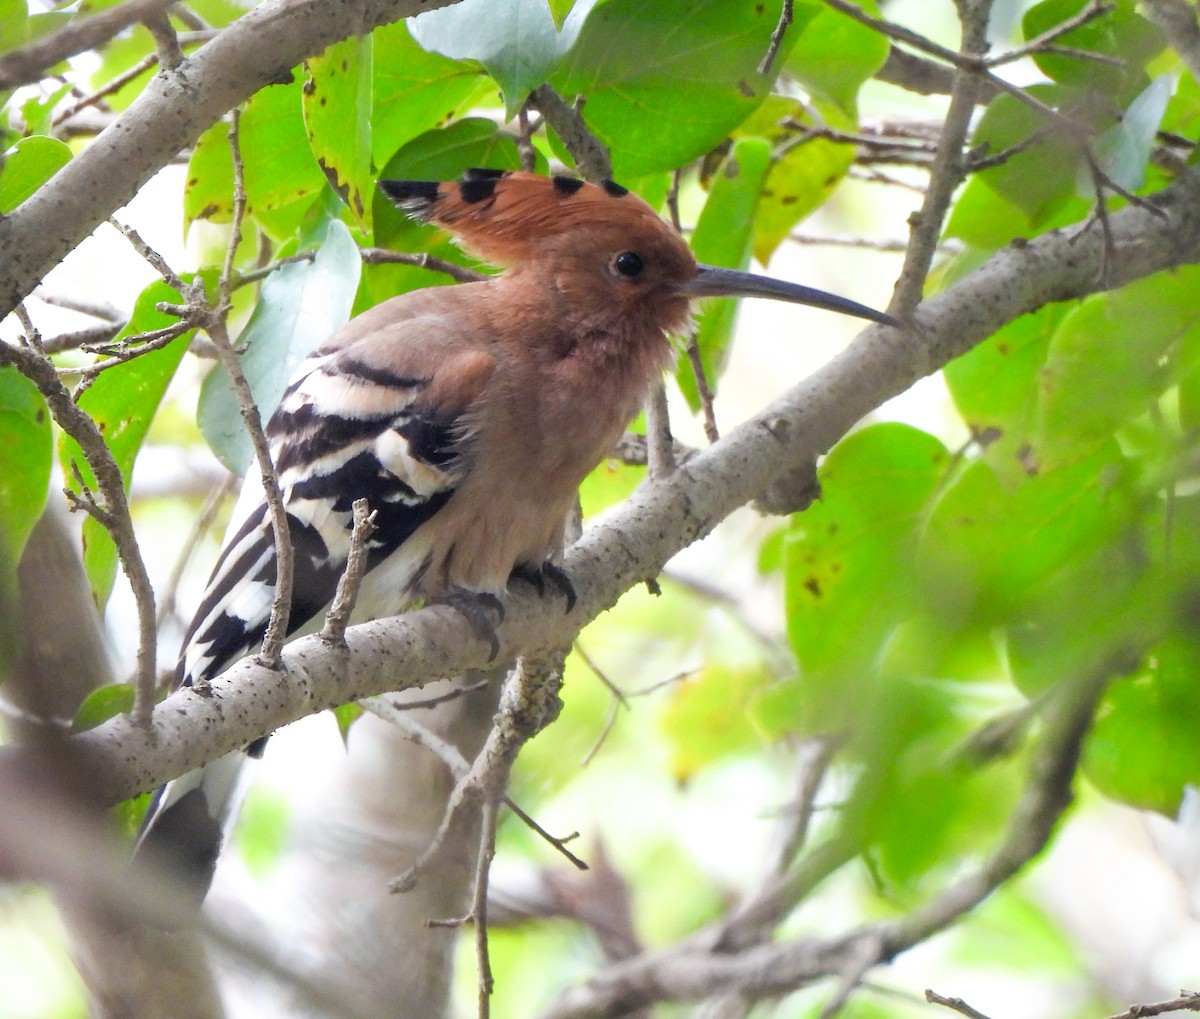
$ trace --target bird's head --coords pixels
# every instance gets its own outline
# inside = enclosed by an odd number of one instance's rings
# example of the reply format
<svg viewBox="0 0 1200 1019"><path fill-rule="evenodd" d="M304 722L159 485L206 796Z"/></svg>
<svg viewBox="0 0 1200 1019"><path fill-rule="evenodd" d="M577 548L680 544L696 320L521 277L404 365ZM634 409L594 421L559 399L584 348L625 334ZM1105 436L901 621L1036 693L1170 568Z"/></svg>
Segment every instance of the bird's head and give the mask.
<svg viewBox="0 0 1200 1019"><path fill-rule="evenodd" d="M569 300L582 302L612 317L638 315L667 332L680 331L688 321L690 300L705 297L760 297L803 304L896 326L896 319L860 304L823 291L762 276L698 263L680 234L639 197L609 180L598 185L563 176L546 177L525 172L472 170L457 183L381 180L382 191L411 216L450 230L466 249L487 261L541 281Z"/></svg>

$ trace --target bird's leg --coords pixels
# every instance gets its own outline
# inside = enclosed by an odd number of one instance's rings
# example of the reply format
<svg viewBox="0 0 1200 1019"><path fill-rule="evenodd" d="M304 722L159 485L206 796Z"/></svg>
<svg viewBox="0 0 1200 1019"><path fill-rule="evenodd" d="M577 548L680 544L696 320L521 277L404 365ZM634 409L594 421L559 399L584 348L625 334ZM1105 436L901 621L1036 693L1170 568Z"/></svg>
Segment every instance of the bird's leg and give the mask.
<svg viewBox="0 0 1200 1019"><path fill-rule="evenodd" d="M499 651L499 640L495 629L504 621L505 612L500 599L494 595L486 593L478 593L460 589L454 591L439 599L438 603L443 604L456 611L466 620L477 637L488 644L490 649L489 662L495 659Z"/></svg>
<svg viewBox="0 0 1200 1019"><path fill-rule="evenodd" d="M557 589L566 601L566 612L570 613L577 601L577 595L569 575L561 567L548 560L536 566L526 563L516 565L510 575L509 585L515 580L523 581L533 587L540 597L545 597L547 582Z"/></svg>

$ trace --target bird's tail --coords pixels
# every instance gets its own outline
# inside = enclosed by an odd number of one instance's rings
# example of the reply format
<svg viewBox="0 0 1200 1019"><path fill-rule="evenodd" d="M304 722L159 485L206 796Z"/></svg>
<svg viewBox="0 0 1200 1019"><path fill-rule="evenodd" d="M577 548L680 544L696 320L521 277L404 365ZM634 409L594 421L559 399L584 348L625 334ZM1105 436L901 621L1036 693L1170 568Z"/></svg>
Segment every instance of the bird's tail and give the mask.
<svg viewBox="0 0 1200 1019"><path fill-rule="evenodd" d="M245 765L250 759L261 755L262 748L256 743L246 750L237 750L169 782L157 790L142 825L132 859L133 866L148 865L178 882L182 896L180 904L181 919L198 911L211 885L222 844L237 815L243 793Z"/></svg>

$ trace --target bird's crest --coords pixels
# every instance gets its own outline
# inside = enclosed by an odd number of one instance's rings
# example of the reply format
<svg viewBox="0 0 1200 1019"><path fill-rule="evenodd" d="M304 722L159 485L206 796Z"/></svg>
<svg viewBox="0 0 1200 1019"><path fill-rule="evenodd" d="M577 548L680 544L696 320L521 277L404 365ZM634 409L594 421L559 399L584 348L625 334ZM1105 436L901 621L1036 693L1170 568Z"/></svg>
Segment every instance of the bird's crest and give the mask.
<svg viewBox="0 0 1200 1019"><path fill-rule="evenodd" d="M539 243L551 237L599 226L627 228L631 231L668 229L652 208L639 197L610 180L596 185L568 176L546 177L532 173L474 168L456 182L381 180L381 189L411 217L451 230L468 249L486 260L501 265L513 265L528 258Z"/></svg>

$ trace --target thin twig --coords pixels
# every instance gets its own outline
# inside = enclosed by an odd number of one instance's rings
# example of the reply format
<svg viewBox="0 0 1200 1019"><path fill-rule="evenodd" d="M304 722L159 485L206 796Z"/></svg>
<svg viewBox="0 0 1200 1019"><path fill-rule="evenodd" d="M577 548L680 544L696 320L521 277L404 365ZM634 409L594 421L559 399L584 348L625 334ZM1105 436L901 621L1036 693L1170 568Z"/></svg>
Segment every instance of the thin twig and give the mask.
<svg viewBox="0 0 1200 1019"><path fill-rule="evenodd" d="M1181 991L1180 996L1172 1000L1155 1003L1133 1005L1124 1011L1108 1018L1110 1019L1141 1019L1148 1016L1155 1016L1176 1011L1200 1011L1200 992Z"/></svg>
<svg viewBox="0 0 1200 1019"><path fill-rule="evenodd" d="M178 590L182 576L204 536L212 526L225 500L232 491L234 484L234 476L229 476L209 497L192 526L190 532L179 553L164 587L165 594L159 605L158 618L159 627L175 613Z"/></svg>
<svg viewBox="0 0 1200 1019"><path fill-rule="evenodd" d="M240 111L235 107L231 112L229 138L233 167L233 194L231 230L219 287L219 304L207 314L206 331L217 347L220 359L228 374L252 443L272 521L276 560L276 576L271 615L259 656L260 663L277 671L281 666L281 651L289 629L293 582L294 558L288 517L259 411L227 331L227 316L232 303L235 254L241 239L241 226L246 204L243 163L240 147Z"/></svg>
<svg viewBox="0 0 1200 1019"><path fill-rule="evenodd" d="M87 300L71 294L63 294L45 293L40 290L33 295L42 303L99 319L110 324L119 324L126 321L127 316L117 308L107 302Z"/></svg>
<svg viewBox="0 0 1200 1019"><path fill-rule="evenodd" d="M965 1016L969 1019L991 1019L986 1014L976 1009L959 997L945 997L930 989L926 989L925 998L927 1002L947 1007Z"/></svg>
<svg viewBox="0 0 1200 1019"><path fill-rule="evenodd" d="M110 217L108 222L126 238L142 258L148 262L170 286L182 295L186 295L189 289L187 285L159 253L148 244L133 227L123 224L114 217Z"/></svg>
<svg viewBox="0 0 1200 1019"><path fill-rule="evenodd" d="M971 70L960 70L956 76L942 134L937 146L928 186L920 210L909 219L912 226L909 245L889 306L890 312L902 321L909 318L921 299L942 230L942 226L953 196L965 173L964 144L969 131L979 86L979 76ZM987 50L986 30L990 3L976 5L970 18L962 17L962 51L971 57Z"/></svg>
<svg viewBox="0 0 1200 1019"><path fill-rule="evenodd" d="M387 697L374 697L358 701L359 706L399 729L403 737L433 753L447 768L457 783L464 783L472 768L457 747L411 717L412 709L431 707L438 698L399 702ZM456 792L448 802L439 831L418 862L390 885L392 891L405 891L412 887L417 877L433 859L440 849L449 830L451 812L460 808L467 798ZM525 824L578 869L587 870L587 864L567 849L565 844L579 837L577 831L563 837L553 836L506 794L501 801ZM485 681L443 696L441 701L490 685Z"/></svg>
<svg viewBox="0 0 1200 1019"><path fill-rule="evenodd" d="M405 701L401 704L396 705L397 709L407 711L430 709L460 698L464 696L484 690L491 684L486 678L477 682L459 686L443 694Z"/></svg>
<svg viewBox="0 0 1200 1019"><path fill-rule="evenodd" d="M488 946L487 899L490 868L495 855L498 813L498 805L495 799L486 796L482 804L479 847L477 858L471 914L474 925L474 940L477 970L478 1008L479 1019L489 1019L491 996L494 990L494 978L491 967Z"/></svg>
<svg viewBox="0 0 1200 1019"><path fill-rule="evenodd" d="M0 363L12 364L37 385L56 422L79 446L104 499L105 524L116 546L121 563L134 595L138 619L139 635L133 716L140 726L149 724L154 703L157 674L156 657L156 615L153 589L138 544L130 513L121 471L94 420L76 404L58 377L53 365L40 349L40 338L23 305L17 305L16 312L26 332L27 344L19 348L0 341Z"/></svg>
<svg viewBox="0 0 1200 1019"><path fill-rule="evenodd" d="M993 68L1016 61L1038 52L1044 52L1058 39L1084 25L1115 10L1116 4L1102 0L1092 0L1080 11L1020 46L984 60L986 67Z"/></svg>
<svg viewBox="0 0 1200 1019"><path fill-rule="evenodd" d="M539 110L547 123L555 131L574 159L579 171L586 179L594 182L609 179L612 175L611 157L606 146L590 131L578 110L569 105L561 96L548 85L542 85L531 92L528 102Z"/></svg>
<svg viewBox="0 0 1200 1019"><path fill-rule="evenodd" d="M359 250L363 261L370 264L381 264L390 263L408 265L442 273L461 283L484 281L490 277L486 274L426 253L397 252L381 248L364 248Z"/></svg>
<svg viewBox="0 0 1200 1019"><path fill-rule="evenodd" d="M704 419L704 426L706 437L710 444L714 444L720 439L713 403L713 395L696 338L692 335L687 342L686 352L692 371Z"/></svg>
<svg viewBox="0 0 1200 1019"><path fill-rule="evenodd" d="M364 497L354 501L352 508L353 523L346 565L337 585L336 592L319 635L328 644L345 646L345 630L356 602L359 588L366 569L367 552L366 543L376 529L375 521L376 513L370 509L368 502Z"/></svg>
<svg viewBox="0 0 1200 1019"><path fill-rule="evenodd" d="M187 322L177 322L167 327L129 338L119 346L123 348L110 357L84 365L56 368L57 373L63 377L83 376L89 385L98 375L107 370L129 362L141 356L163 348L192 328Z"/></svg>
<svg viewBox="0 0 1200 1019"><path fill-rule="evenodd" d="M784 36L794 17L794 5L793 0L784 0L779 19L771 37L767 51L757 68L758 73L765 76L769 74L782 45Z"/></svg>

